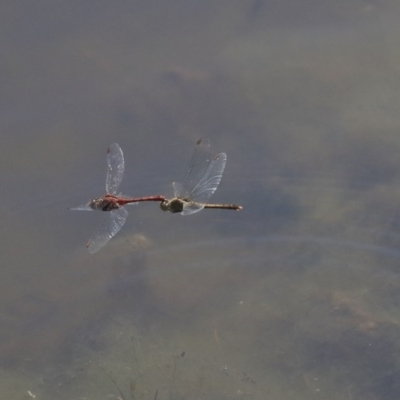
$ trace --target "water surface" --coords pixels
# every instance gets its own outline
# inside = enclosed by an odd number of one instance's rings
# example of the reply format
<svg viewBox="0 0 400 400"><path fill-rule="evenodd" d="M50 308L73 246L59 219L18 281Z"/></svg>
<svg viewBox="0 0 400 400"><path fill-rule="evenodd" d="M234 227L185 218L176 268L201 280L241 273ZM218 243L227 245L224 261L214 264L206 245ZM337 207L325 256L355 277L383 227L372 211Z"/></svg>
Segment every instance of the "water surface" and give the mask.
<svg viewBox="0 0 400 400"><path fill-rule="evenodd" d="M400 190L399 47L399 7L396 2L285 2L250 1L190 2L174 1L90 2L79 3L38 1L30 5L1 5L3 63L1 69L2 186L4 190L1 234L0 335L0 392L2 398L71 399L314 399L399 399L399 344ZM243 212L208 210L186 217L163 213L155 203L130 206L128 220L122 231L100 252L90 256L83 246L102 218L100 213L76 213L66 210L104 192L106 148L117 141L125 153L126 173L121 189L126 195L172 195L171 181L183 179L195 141L201 137L210 137L214 153L226 152L229 158L222 182L212 200L244 205Z"/></svg>

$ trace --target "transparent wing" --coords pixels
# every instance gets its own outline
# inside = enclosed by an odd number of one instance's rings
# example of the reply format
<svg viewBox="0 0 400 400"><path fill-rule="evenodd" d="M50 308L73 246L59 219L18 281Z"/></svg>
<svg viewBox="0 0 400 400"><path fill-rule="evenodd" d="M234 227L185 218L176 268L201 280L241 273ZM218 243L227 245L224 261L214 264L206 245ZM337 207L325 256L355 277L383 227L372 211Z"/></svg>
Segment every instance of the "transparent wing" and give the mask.
<svg viewBox="0 0 400 400"><path fill-rule="evenodd" d="M191 193L201 179L208 167L209 166L211 157L209 152L210 148L210 143L209 139L199 139L197 142L190 162L188 171L182 185L180 185L181 192L179 197L185 198L189 198L190 193ZM175 191L175 185L174 188Z"/></svg>
<svg viewBox="0 0 400 400"><path fill-rule="evenodd" d="M175 197L184 198L185 198L185 193L186 193L184 188L182 184L178 182L173 182L173 186L174 192Z"/></svg>
<svg viewBox="0 0 400 400"><path fill-rule="evenodd" d="M124 160L123 153L120 147L116 142L108 148L107 153L107 167L106 186L106 190L107 194L116 194L119 186L122 180L124 172Z"/></svg>
<svg viewBox="0 0 400 400"><path fill-rule="evenodd" d="M226 153L220 153L212 160L209 166L197 184L189 195L190 200L196 203L201 203L206 204L210 198L217 188L221 180L226 163L227 157Z"/></svg>
<svg viewBox="0 0 400 400"><path fill-rule="evenodd" d="M105 218L94 234L90 239L86 245L90 253L94 253L101 249L109 240L117 234L124 224L126 220L128 214L127 210L123 207L110 211Z"/></svg>
<svg viewBox="0 0 400 400"><path fill-rule="evenodd" d="M183 206L183 209L180 214L183 215L189 215L197 212L203 209L204 208L204 204L188 202ZM177 182L173 182L174 193L175 197L181 198L185 198L185 192L184 188L182 184Z"/></svg>
<svg viewBox="0 0 400 400"><path fill-rule="evenodd" d="M185 204L181 213L180 214L184 216L193 214L197 212L202 210L204 208L205 204L198 203L194 203L190 202Z"/></svg>
<svg viewBox="0 0 400 400"><path fill-rule="evenodd" d="M87 204L79 206L69 208L69 210L87 211L93 211L93 209L91 208L89 204L91 203L87 203Z"/></svg>

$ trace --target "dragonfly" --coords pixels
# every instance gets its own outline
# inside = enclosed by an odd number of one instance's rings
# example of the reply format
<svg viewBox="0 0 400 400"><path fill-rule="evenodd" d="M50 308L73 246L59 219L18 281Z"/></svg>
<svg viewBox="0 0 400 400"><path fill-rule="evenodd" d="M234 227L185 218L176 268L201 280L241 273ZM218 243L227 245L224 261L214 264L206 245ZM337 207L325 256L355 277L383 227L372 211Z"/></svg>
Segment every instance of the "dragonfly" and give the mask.
<svg viewBox="0 0 400 400"><path fill-rule="evenodd" d="M92 199L86 204L71 208L69 210L88 211L102 211L108 213L98 228L89 240L86 245L90 253L95 253L108 243L108 241L118 233L123 226L128 216L128 212L125 206L131 204L147 201L165 201L165 196L152 196L137 198L124 197L116 194L119 187L122 181L124 173L124 158L122 150L118 144L114 143L108 148L106 157L107 163L106 188L106 194L101 197L96 197Z"/></svg>
<svg viewBox="0 0 400 400"><path fill-rule="evenodd" d="M212 159L209 154L210 142L208 139L199 139L196 144L190 163L189 168L183 183L173 182L174 196L171 200L165 199L161 201L160 206L163 211L168 211L172 213L179 213L182 215L190 215L200 211L205 208L235 210L242 210L243 206L231 204L209 204L208 201L216 190L220 183L228 156L224 153L220 153Z"/></svg>

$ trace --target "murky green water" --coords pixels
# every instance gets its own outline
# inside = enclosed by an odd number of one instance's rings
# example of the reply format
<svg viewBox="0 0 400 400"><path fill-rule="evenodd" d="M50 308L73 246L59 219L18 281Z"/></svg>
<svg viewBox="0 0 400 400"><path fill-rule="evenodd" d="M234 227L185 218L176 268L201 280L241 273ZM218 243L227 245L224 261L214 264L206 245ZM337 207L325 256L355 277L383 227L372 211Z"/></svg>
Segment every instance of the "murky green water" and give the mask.
<svg viewBox="0 0 400 400"><path fill-rule="evenodd" d="M13 399L97 400L270 399L394 400L399 398L400 269L400 121L398 110L400 55L398 48L400 10L396 2L271 2L251 0L210 2L165 1L58 3L41 2L1 5L3 63L1 69L1 181L3 189L0 265L0 398ZM100 213L72 213L66 209L104 193L105 152L110 143L119 142L125 154L126 171L121 190L129 196L172 195L171 181L182 179L197 138L210 137L214 153L227 152L227 167L213 202L243 204L243 212L208 210L186 217L163 213L155 203L130 206L128 220L122 231L100 252L90 256L83 246L101 220Z"/></svg>

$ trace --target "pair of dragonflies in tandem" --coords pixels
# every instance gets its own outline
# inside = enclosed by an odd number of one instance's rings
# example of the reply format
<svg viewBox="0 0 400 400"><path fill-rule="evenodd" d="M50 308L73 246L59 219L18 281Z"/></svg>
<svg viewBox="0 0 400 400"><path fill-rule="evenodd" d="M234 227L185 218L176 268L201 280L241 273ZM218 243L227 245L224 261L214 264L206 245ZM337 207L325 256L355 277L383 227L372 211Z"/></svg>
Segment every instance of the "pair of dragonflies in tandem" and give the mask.
<svg viewBox="0 0 400 400"><path fill-rule="evenodd" d="M236 210L241 210L242 206L230 204L207 204L210 198L217 188L221 180L228 156L223 152L211 159L208 152L210 144L208 139L199 139L196 144L192 157L189 168L183 183L173 182L173 188L175 197L170 200L162 196L152 196L136 198L120 196L116 194L122 180L124 172L124 159L122 151L119 145L115 143L110 146L107 151L106 195L94 198L88 203L81 206L70 208L72 210L91 211L96 210L109 212L97 230L89 240L86 245L90 253L94 253L101 249L112 237L116 235L125 223L128 214L125 205L149 201L159 201L161 210L188 216L205 208Z"/></svg>

